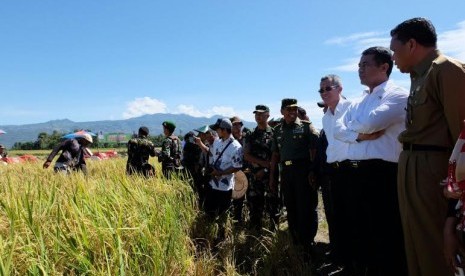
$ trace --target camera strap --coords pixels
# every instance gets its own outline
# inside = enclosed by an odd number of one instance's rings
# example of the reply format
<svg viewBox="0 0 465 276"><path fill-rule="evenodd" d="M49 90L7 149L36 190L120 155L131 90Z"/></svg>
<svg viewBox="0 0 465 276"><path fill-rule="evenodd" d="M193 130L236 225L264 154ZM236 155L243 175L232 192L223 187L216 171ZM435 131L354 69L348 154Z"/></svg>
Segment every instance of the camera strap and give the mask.
<svg viewBox="0 0 465 276"><path fill-rule="evenodd" d="M233 141L233 140L232 138L229 142L221 152L217 158L216 159L213 165L213 167L217 167L216 166L219 160L225 151Z"/></svg>

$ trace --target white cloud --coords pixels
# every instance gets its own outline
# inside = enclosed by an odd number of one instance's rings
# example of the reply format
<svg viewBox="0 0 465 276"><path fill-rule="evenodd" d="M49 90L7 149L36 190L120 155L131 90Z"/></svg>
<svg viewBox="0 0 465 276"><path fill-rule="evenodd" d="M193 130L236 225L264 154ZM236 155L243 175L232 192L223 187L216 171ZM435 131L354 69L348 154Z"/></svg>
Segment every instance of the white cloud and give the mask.
<svg viewBox="0 0 465 276"><path fill-rule="evenodd" d="M362 51L372 46L380 46L389 47L390 41L390 37L388 33L374 32L367 32L365 33L357 33L344 37L333 38L326 41L327 44L336 44L348 47L353 48L354 52L354 56L346 59L342 61L342 64L329 68L333 70L348 72L356 72L358 69L358 64L360 57ZM451 30L438 34L438 47L441 51L450 56L458 59L462 61L465 61L465 41L465 21L458 23L456 29Z"/></svg>
<svg viewBox="0 0 465 276"><path fill-rule="evenodd" d="M127 119L129 118L141 116L146 114L165 113L167 112L167 107L165 103L159 100L148 97L141 98L137 98L131 102L127 103L127 107L125 112L123 114L123 118Z"/></svg>
<svg viewBox="0 0 465 276"><path fill-rule="evenodd" d="M438 48L443 52L450 56L465 62L465 20L457 24L458 28L453 30L447 31L443 33L438 35Z"/></svg>
<svg viewBox="0 0 465 276"><path fill-rule="evenodd" d="M211 117L209 116L197 109L192 105L188 105L180 104L182 105L178 105L175 113L187 114L188 115L195 117Z"/></svg>
<svg viewBox="0 0 465 276"><path fill-rule="evenodd" d="M352 34L348 36L342 37L338 37L332 38L326 41L325 40L325 44L332 44L343 45L354 42L354 41L358 41L376 36L378 36L381 34L378 32L366 32L364 33L358 33Z"/></svg>
<svg viewBox="0 0 465 276"><path fill-rule="evenodd" d="M193 106L194 105L188 105L182 104L177 106L176 111L173 113L180 113L189 115L195 117L210 117L216 115L218 115L228 117L237 116L241 116L241 112L239 112L232 107L228 106L214 106L209 109L201 111Z"/></svg>

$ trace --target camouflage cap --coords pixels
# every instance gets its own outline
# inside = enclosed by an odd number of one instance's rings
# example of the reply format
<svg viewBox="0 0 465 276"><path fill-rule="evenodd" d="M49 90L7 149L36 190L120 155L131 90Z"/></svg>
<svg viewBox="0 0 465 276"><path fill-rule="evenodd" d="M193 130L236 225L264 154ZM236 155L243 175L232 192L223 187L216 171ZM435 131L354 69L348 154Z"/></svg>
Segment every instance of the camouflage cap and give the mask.
<svg viewBox="0 0 465 276"><path fill-rule="evenodd" d="M253 113L258 113L269 112L270 110L268 106L264 105L256 105L255 110Z"/></svg>
<svg viewBox="0 0 465 276"><path fill-rule="evenodd" d="M234 116L230 118L231 123L233 124L238 123L243 124L242 120L237 116Z"/></svg>
<svg viewBox="0 0 465 276"><path fill-rule="evenodd" d="M165 121L162 123L163 127L167 128L170 132L174 132L174 131L176 127L176 126L173 122L169 121Z"/></svg>
<svg viewBox="0 0 465 276"><path fill-rule="evenodd" d="M298 100L290 98L286 98L282 100L281 108L284 109L282 108L291 107L296 107L298 106L297 101Z"/></svg>

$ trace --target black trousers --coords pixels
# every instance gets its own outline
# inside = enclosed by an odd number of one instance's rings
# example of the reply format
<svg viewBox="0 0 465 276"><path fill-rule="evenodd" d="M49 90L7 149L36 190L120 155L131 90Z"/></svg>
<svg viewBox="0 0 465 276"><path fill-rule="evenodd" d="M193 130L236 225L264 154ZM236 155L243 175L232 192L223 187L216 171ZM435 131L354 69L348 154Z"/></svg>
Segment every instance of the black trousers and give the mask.
<svg viewBox="0 0 465 276"><path fill-rule="evenodd" d="M205 211L210 217L214 218L214 217L223 215L227 211L228 211L231 205L232 190L224 191L218 190L211 188L208 183L207 186L204 205Z"/></svg>
<svg viewBox="0 0 465 276"><path fill-rule="evenodd" d="M334 214L333 199L330 174L329 173L326 173L319 175L318 180L319 187L321 187L321 191L325 215L328 226L329 238L331 250L333 250L333 247L337 241L334 224Z"/></svg>
<svg viewBox="0 0 465 276"><path fill-rule="evenodd" d="M286 165L283 163L281 178L281 184L284 200L284 204L286 207L289 230L295 244L303 246L304 250L310 250L312 244L318 228L318 220L317 211L318 199L317 190L312 188L309 182L308 176L310 171L310 162L301 161L297 162L293 162L292 165Z"/></svg>
<svg viewBox="0 0 465 276"><path fill-rule="evenodd" d="M397 193L397 163L389 162L377 159L358 161L344 161L338 164L333 175L332 187L334 203L335 225L337 229L337 252L344 262L355 264L367 271L369 275L406 275L406 263Z"/></svg>

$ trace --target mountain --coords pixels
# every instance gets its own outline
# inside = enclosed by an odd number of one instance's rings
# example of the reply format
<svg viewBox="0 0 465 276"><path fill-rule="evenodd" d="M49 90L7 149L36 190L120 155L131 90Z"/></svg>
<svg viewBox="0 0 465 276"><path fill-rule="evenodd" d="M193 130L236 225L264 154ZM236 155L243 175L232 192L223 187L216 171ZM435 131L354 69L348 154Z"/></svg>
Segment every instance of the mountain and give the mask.
<svg viewBox="0 0 465 276"><path fill-rule="evenodd" d="M155 136L162 133L162 122L168 120L173 121L176 125L175 134L181 136L192 130L201 126L215 123L218 118L223 116L214 116L209 118L203 117L194 117L184 114L173 114L157 113L159 114L144 115L139 117L122 120L111 120L87 122L76 122L66 119L54 120L43 123L19 125L2 125L0 128L8 133L0 135L0 143L4 145L8 148L11 148L15 142L27 142L36 140L39 133L44 132L50 134L54 131L65 133L70 133L79 129L85 129L97 133L101 131L104 133L137 133L140 126L144 126L148 127L150 131L150 135ZM255 123L244 121L244 127L253 128Z"/></svg>

